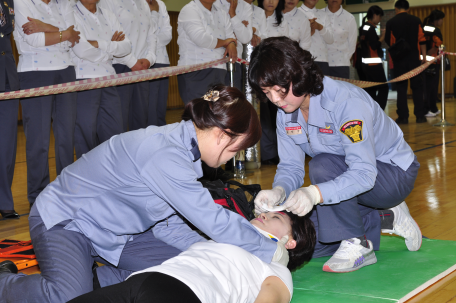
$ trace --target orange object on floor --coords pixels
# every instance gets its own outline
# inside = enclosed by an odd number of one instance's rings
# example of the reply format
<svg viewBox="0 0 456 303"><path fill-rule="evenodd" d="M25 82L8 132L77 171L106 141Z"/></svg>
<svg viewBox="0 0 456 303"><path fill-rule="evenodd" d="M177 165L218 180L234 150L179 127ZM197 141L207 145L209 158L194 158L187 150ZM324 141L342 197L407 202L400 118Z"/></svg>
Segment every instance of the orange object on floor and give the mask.
<svg viewBox="0 0 456 303"><path fill-rule="evenodd" d="M36 259L31 240L29 241L21 241L15 240L5 239L0 241L0 258L19 258Z"/></svg>

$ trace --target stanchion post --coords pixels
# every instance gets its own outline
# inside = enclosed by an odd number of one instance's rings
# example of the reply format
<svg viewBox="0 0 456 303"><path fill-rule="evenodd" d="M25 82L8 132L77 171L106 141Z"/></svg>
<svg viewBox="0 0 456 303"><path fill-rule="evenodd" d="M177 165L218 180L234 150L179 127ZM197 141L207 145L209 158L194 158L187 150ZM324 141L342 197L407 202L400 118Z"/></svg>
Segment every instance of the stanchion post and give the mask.
<svg viewBox="0 0 456 303"><path fill-rule="evenodd" d="M445 108L445 64L446 64L444 55L441 58L441 109L442 107L441 114L441 121L433 125L434 126L446 127L449 126L454 126L454 124L448 122L445 118L445 113L446 115ZM444 54L445 47L444 45L441 45L439 49L440 54Z"/></svg>

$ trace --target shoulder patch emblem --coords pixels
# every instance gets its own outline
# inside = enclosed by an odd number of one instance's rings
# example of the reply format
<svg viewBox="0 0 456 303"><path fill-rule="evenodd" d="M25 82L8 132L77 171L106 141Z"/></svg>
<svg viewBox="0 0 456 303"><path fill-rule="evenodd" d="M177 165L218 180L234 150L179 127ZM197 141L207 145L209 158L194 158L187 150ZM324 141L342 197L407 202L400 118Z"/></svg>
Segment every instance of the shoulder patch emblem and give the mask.
<svg viewBox="0 0 456 303"><path fill-rule="evenodd" d="M355 143L363 141L362 129L363 127L363 121L361 120L352 120L345 122L340 128L340 132L347 136L352 142L353 143Z"/></svg>

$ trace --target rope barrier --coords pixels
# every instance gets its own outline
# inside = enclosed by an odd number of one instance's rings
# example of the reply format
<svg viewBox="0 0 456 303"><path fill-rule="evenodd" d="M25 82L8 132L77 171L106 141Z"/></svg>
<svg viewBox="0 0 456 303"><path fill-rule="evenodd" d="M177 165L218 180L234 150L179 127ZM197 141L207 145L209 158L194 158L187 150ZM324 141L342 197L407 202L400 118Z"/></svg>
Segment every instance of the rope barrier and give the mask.
<svg viewBox="0 0 456 303"><path fill-rule="evenodd" d="M230 58L223 58L214 61L198 64L182 66L177 66L137 71L101 77L55 85L9 92L0 93L0 100L19 99L31 97L81 91L121 85L150 80L188 73L213 67L228 62ZM384 83L345 79L336 77L330 78L351 83L361 88L366 88L389 83L397 82L409 79L421 73L431 64L444 55L456 55L456 53L446 52L436 57L432 60L396 78ZM236 61L242 64L249 65L248 61L238 58Z"/></svg>

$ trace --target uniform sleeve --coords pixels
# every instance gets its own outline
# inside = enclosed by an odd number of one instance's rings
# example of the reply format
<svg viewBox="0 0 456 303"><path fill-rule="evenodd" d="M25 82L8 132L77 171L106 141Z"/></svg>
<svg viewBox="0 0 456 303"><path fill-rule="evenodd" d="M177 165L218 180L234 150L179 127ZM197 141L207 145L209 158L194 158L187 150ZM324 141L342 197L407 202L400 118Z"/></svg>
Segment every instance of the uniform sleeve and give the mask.
<svg viewBox="0 0 456 303"><path fill-rule="evenodd" d="M304 15L305 14L301 14L302 19L301 20L301 26L300 39L299 43L301 48L309 51L311 47L311 32L310 23Z"/></svg>
<svg viewBox="0 0 456 303"><path fill-rule="evenodd" d="M422 45L426 44L426 40L421 23L418 26L418 41L420 45Z"/></svg>
<svg viewBox="0 0 456 303"><path fill-rule="evenodd" d="M290 301L293 295L293 282L291 273L288 269L288 268L278 263L274 262L273 262L269 265L265 265L269 267L265 270L264 280L268 277L273 276L277 277L285 284L288 289L290 293Z"/></svg>
<svg viewBox="0 0 456 303"><path fill-rule="evenodd" d="M122 57L127 55L131 53L132 49L131 46L131 42L125 34L125 39L122 41L116 41L98 40L99 48L110 55L116 57ZM105 13L109 18L113 33L114 32L124 32L124 30L117 19L114 14L108 12L108 14Z"/></svg>
<svg viewBox="0 0 456 303"><path fill-rule="evenodd" d="M157 25L155 21L151 20L151 24L149 30L147 38L147 44L148 46L147 51L145 55L145 59L146 59L150 62L150 66L149 67L155 64L156 60L157 40L157 34L156 36L157 30Z"/></svg>
<svg viewBox="0 0 456 303"><path fill-rule="evenodd" d="M158 26L157 33L157 46L159 47L163 47L168 45L172 39L172 27L170 24L170 20L169 15L167 11L166 5L162 2L159 2L159 11L160 9L159 16L160 20L158 21L157 26Z"/></svg>
<svg viewBox="0 0 456 303"><path fill-rule="evenodd" d="M15 38L19 40L19 39L36 48L45 46L45 32L35 33L30 35L26 35L23 31L23 25L29 22L27 17L35 18L32 12L26 4L23 0L14 0L15 10L15 37L17 32L19 37Z"/></svg>
<svg viewBox="0 0 456 303"><path fill-rule="evenodd" d="M441 32L439 28L436 27L433 37L433 41L438 48L443 42L443 37Z"/></svg>
<svg viewBox="0 0 456 303"><path fill-rule="evenodd" d="M224 27L225 29L225 39L232 38L236 39L236 36L233 30L233 27L228 14L226 14L224 19L223 21L225 25Z"/></svg>
<svg viewBox="0 0 456 303"><path fill-rule="evenodd" d="M174 215L169 218L168 219L158 223L152 228L153 233L156 238L182 251L186 250L193 244L199 242L207 242L207 240L201 236L195 231L190 228L178 215Z"/></svg>
<svg viewBox="0 0 456 303"><path fill-rule="evenodd" d="M391 47L394 43L391 39L392 38L391 23L389 22L386 23L385 38L384 42L385 41L387 45Z"/></svg>
<svg viewBox="0 0 456 303"><path fill-rule="evenodd" d="M333 31L332 27L330 26L330 22L328 17L326 14L322 13L323 19L323 23L325 24L321 24L324 26L323 30L320 31L320 35L321 35L323 39L326 44L331 44L334 42ZM316 21L318 22L318 18Z"/></svg>
<svg viewBox="0 0 456 303"><path fill-rule="evenodd" d="M375 183L377 174L373 125L374 123L371 109L362 99L350 99L339 105L335 112L338 132L345 152L345 162L348 166L347 171L333 180L317 184L323 196L323 204L335 204L352 198L373 188Z"/></svg>
<svg viewBox="0 0 456 303"><path fill-rule="evenodd" d="M358 32L357 27L356 21L355 21L354 17L352 17L349 25L349 29L348 46L348 58L349 60L354 53L356 49L357 37ZM351 13L350 16L352 16Z"/></svg>
<svg viewBox="0 0 456 303"><path fill-rule="evenodd" d="M242 14L238 14L230 19L233 30L236 37L240 43L245 44L249 43L252 39L253 34L252 29L252 10L251 5L249 5L245 2L242 1L243 4L245 4L242 10ZM245 26L241 21L247 21L249 25ZM237 4L240 5L240 3Z"/></svg>
<svg viewBox="0 0 456 303"><path fill-rule="evenodd" d="M201 48L214 49L217 45L217 38L214 37L207 32L204 26L203 21L200 17L197 11L190 7L186 5L181 11L178 17L178 22L180 26L184 29L188 36L194 44Z"/></svg>
<svg viewBox="0 0 456 303"><path fill-rule="evenodd" d="M256 33L255 34L262 39L265 39L265 34L267 27L266 19L265 15L263 11L260 12L262 12L261 14L257 14L257 20L255 28L257 29Z"/></svg>
<svg viewBox="0 0 456 303"><path fill-rule="evenodd" d="M167 147L156 152L153 157L145 153L137 156L137 165L140 170L140 174L145 184L159 197L165 201L174 209L188 220L200 230L216 242L231 244L238 246L255 255L265 262L270 263L277 247L276 243L260 234L249 222L239 215L225 209L219 205L215 204L208 190L202 187L201 183L197 181L197 175L189 161L188 151L181 150L174 147ZM175 241L171 241L170 245L176 245ZM162 237L167 244L167 237Z"/></svg>
<svg viewBox="0 0 456 303"><path fill-rule="evenodd" d="M371 25L369 29L366 33L366 38L369 45L373 50L376 50L381 47L381 42L380 42L377 34L374 27L372 26Z"/></svg>
<svg viewBox="0 0 456 303"><path fill-rule="evenodd" d="M273 187L280 186L285 189L287 196L294 190L295 190L303 185L305 173L304 167L305 159L305 153L286 133L284 119L280 112L277 117L277 139L278 151L280 162L278 165L274 180Z"/></svg>

